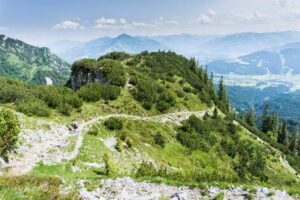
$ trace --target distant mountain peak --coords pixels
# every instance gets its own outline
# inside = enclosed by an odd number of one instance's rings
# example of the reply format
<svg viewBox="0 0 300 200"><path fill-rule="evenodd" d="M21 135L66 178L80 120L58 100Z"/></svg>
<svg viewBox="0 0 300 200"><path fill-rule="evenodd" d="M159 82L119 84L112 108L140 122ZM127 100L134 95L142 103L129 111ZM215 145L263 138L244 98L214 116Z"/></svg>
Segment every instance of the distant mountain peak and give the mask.
<svg viewBox="0 0 300 200"><path fill-rule="evenodd" d="M116 39L131 39L135 38L130 35L124 33L116 37Z"/></svg>

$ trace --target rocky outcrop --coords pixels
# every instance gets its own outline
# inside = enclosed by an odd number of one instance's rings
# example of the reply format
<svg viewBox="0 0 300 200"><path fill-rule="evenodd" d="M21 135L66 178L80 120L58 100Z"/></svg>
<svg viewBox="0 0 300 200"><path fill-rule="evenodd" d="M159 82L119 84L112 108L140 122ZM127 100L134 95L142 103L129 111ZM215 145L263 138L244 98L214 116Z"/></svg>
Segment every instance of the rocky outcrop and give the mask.
<svg viewBox="0 0 300 200"><path fill-rule="evenodd" d="M107 80L103 73L101 71L87 70L80 70L78 71L72 72L70 85L72 89L74 91L78 89L82 86L88 83L93 82L98 82L102 83L107 84Z"/></svg>

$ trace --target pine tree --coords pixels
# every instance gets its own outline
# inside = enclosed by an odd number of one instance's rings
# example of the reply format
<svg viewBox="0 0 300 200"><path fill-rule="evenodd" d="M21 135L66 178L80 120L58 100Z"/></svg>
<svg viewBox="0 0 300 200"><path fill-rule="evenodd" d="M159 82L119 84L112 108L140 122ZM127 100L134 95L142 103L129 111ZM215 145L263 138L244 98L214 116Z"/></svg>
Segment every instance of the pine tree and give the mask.
<svg viewBox="0 0 300 200"><path fill-rule="evenodd" d="M272 130L271 130L273 134L272 136L275 138L279 137L278 136L279 126L279 118L277 114L273 113L273 115L271 117L272 124L271 127Z"/></svg>
<svg viewBox="0 0 300 200"><path fill-rule="evenodd" d="M207 65L206 65L204 73L204 83L207 84L209 83L208 72L208 70Z"/></svg>
<svg viewBox="0 0 300 200"><path fill-rule="evenodd" d="M246 117L246 121L248 125L253 126L255 126L255 122L254 115L252 108L250 108L247 113Z"/></svg>
<svg viewBox="0 0 300 200"><path fill-rule="evenodd" d="M262 122L262 126L261 128L262 132L267 133L270 131L272 131L272 119L269 114L269 108L268 104L265 104L263 111Z"/></svg>
<svg viewBox="0 0 300 200"><path fill-rule="evenodd" d="M278 135L278 143L282 144L288 147L289 145L288 131L288 127L287 122L284 122L284 123L279 134Z"/></svg>
<svg viewBox="0 0 300 200"><path fill-rule="evenodd" d="M218 111L216 107L213 112L213 117L214 119L218 119Z"/></svg>
<svg viewBox="0 0 300 200"><path fill-rule="evenodd" d="M267 104L264 105L263 113L263 117L264 119L267 115L268 117L269 111L269 105Z"/></svg>
<svg viewBox="0 0 300 200"><path fill-rule="evenodd" d="M219 85L219 89L218 94L219 100L221 104L222 107L228 111L229 109L228 99L226 91L223 80L223 76L222 75Z"/></svg>
<svg viewBox="0 0 300 200"><path fill-rule="evenodd" d="M289 148L292 152L296 153L297 149L297 146L299 138L298 139L299 135L298 130L297 128L293 133L291 137Z"/></svg>

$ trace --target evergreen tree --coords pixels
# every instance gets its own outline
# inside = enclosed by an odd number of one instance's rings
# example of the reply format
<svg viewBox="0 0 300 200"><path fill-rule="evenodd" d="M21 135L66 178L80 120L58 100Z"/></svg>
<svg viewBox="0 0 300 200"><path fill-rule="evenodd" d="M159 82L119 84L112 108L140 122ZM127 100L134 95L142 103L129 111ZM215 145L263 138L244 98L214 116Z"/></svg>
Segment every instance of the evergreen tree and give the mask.
<svg viewBox="0 0 300 200"><path fill-rule="evenodd" d="M252 108L250 108L247 113L246 116L246 120L247 124L251 126L255 126L255 122L254 115Z"/></svg>
<svg viewBox="0 0 300 200"><path fill-rule="evenodd" d="M213 117L214 119L218 119L218 111L216 107L213 112Z"/></svg>
<svg viewBox="0 0 300 200"><path fill-rule="evenodd" d="M227 110L227 111L229 110L228 99L226 90L224 84L223 80L223 76L222 75L219 85L218 97L221 104L221 107Z"/></svg>
<svg viewBox="0 0 300 200"><path fill-rule="evenodd" d="M296 153L297 149L297 146L299 138L298 138L299 136L298 127L293 133L291 137L289 148L292 152Z"/></svg>
<svg viewBox="0 0 300 200"><path fill-rule="evenodd" d="M288 127L287 122L284 122L284 123L279 134L278 135L278 140L277 138L278 143L282 144L288 147L289 145L288 131Z"/></svg>
<svg viewBox="0 0 300 200"><path fill-rule="evenodd" d="M268 117L269 111L269 105L267 104L264 105L263 113L263 117L264 119L267 115Z"/></svg>
<svg viewBox="0 0 300 200"><path fill-rule="evenodd" d="M271 119L272 123L271 128L273 138L277 138L278 137L279 125L279 118L277 114L273 113L273 116L272 114Z"/></svg>
<svg viewBox="0 0 300 200"><path fill-rule="evenodd" d="M262 132L267 133L270 131L274 130L273 129L272 124L273 126L272 122L272 118L269 114L269 108L268 104L265 104L263 111L262 122L262 126L261 128Z"/></svg>
<svg viewBox="0 0 300 200"><path fill-rule="evenodd" d="M208 70L207 65L206 65L204 73L204 83L207 84L209 83L208 72Z"/></svg>

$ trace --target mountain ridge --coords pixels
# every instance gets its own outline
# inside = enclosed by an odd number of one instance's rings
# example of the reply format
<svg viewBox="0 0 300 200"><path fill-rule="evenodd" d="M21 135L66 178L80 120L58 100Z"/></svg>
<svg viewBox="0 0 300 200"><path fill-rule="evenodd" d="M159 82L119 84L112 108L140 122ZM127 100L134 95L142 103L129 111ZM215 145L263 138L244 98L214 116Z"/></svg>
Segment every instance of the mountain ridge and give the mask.
<svg viewBox="0 0 300 200"><path fill-rule="evenodd" d="M32 83L37 83L61 85L64 84L71 71L70 65L51 52L49 48L43 47L36 47L15 39L10 38L4 35L0 35L0 75L26 81Z"/></svg>

